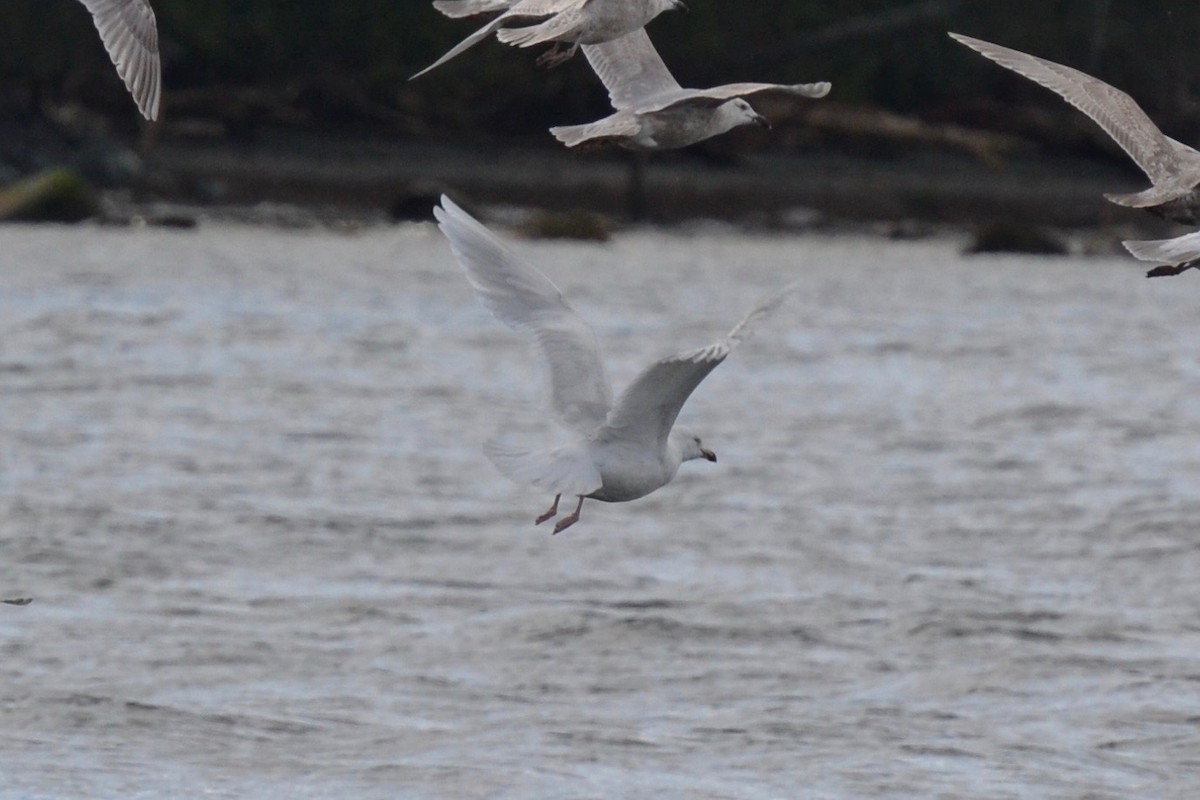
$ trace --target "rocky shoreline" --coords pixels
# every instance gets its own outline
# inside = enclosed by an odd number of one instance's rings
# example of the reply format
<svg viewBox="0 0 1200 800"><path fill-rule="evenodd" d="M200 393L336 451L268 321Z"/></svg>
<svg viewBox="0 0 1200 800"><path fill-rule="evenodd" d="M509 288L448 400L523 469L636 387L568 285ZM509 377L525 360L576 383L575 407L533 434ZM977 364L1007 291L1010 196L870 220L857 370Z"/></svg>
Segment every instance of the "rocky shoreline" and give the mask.
<svg viewBox="0 0 1200 800"><path fill-rule="evenodd" d="M7 152L24 143L20 162L10 152L0 153L0 177L11 179L23 169L66 162L103 188L104 209L112 222L129 216L178 218L222 214L222 209L264 208L260 223L288 222L288 207L297 219L425 219L436 195L445 190L474 203L559 211L577 210L604 215L616 224L633 221L667 225L693 219L714 219L751 228L869 227L899 234L929 226L977 229L999 226L1034 227L1080 232L1106 242L1095 249L1108 250L1120 237L1166 234L1171 229L1148 215L1112 205L1102 198L1105 191L1131 191L1141 187L1132 168L1071 155L1050 155L1031 147L990 159L946 148L911 147L859 152L827 148L790 152L732 146L642 159L623 152L605 151L577 153L526 141L448 142L398 140L376 135L317 135L293 130L261 131L238 142L225 137L173 136L135 146L119 137L8 137Z"/></svg>

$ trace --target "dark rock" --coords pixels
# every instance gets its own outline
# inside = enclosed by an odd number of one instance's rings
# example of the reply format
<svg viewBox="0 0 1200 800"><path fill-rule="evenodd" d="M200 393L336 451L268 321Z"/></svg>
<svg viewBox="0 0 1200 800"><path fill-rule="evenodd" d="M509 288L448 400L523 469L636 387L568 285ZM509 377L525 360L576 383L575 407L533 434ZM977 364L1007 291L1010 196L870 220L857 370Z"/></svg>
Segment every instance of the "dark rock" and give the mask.
<svg viewBox="0 0 1200 800"><path fill-rule="evenodd" d="M97 194L89 183L78 173L70 169L58 168L43 172L0 190L0 219L16 221L59 222L76 222L98 215L101 210Z"/></svg>
<svg viewBox="0 0 1200 800"><path fill-rule="evenodd" d="M981 227L976 231L972 242L965 250L966 254L989 253L1016 253L1046 255L1065 255L1069 252L1066 242L1056 234L1038 226L1003 221L999 221Z"/></svg>
<svg viewBox="0 0 1200 800"><path fill-rule="evenodd" d="M612 219L600 213L577 209L565 211L536 211L517 227L518 232L527 238L568 239L599 241L607 241L617 227Z"/></svg>

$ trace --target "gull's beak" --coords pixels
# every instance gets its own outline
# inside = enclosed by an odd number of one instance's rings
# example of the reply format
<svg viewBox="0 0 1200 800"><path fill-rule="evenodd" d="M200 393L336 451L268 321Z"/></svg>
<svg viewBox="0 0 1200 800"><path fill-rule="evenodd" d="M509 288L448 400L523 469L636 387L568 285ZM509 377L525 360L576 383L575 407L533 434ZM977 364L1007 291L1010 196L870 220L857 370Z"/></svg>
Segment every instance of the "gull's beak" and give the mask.
<svg viewBox="0 0 1200 800"><path fill-rule="evenodd" d="M701 447L700 451L703 457L707 460L714 463L717 461L717 457L714 452L705 448Z"/></svg>
<svg viewBox="0 0 1200 800"><path fill-rule="evenodd" d="M768 119L763 116L759 114L755 114L753 118L753 122L757 125L764 128L769 129L772 127Z"/></svg>

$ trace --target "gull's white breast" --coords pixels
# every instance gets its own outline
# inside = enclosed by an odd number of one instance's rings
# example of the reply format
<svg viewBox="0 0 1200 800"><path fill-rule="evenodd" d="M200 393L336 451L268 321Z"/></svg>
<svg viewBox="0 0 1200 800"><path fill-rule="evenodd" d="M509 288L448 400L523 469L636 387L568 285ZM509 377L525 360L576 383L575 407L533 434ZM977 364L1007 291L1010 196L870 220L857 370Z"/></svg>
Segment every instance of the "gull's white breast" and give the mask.
<svg viewBox="0 0 1200 800"><path fill-rule="evenodd" d="M602 488L587 496L604 502L621 502L633 500L648 494L670 482L679 468L680 462L678 458L672 459L667 452L629 442L607 441L593 444L593 457L603 482Z"/></svg>

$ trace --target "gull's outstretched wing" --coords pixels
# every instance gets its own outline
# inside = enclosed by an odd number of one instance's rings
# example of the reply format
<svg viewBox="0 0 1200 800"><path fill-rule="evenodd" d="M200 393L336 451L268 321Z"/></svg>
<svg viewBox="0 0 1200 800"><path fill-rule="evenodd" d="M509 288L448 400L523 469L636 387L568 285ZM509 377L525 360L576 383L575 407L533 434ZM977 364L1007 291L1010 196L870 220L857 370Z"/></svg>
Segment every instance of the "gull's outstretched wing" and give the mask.
<svg viewBox="0 0 1200 800"><path fill-rule="evenodd" d="M682 88L669 71L656 50L643 27L619 38L600 44L582 46L584 53L596 74L607 89L613 107L618 110L627 109L641 110L642 106L656 96L678 91Z"/></svg>
<svg viewBox="0 0 1200 800"><path fill-rule="evenodd" d="M413 75L408 80L413 80L443 64L482 41L499 29L504 22L507 15L503 15L492 20L464 39L431 64Z"/></svg>
<svg viewBox="0 0 1200 800"><path fill-rule="evenodd" d="M155 16L147 0L79 0L90 12L104 46L124 83L144 117L150 120L157 119L161 95L161 69Z"/></svg>
<svg viewBox="0 0 1200 800"><path fill-rule="evenodd" d="M592 434L605 420L612 403L611 389L602 364L594 331L567 303L558 289L546 276L513 253L484 226L443 195L440 207L434 207L434 214L456 257L486 308L507 325L532 336L543 354L549 379L552 406L565 426L586 436Z"/></svg>
<svg viewBox="0 0 1200 800"><path fill-rule="evenodd" d="M1180 171L1180 157L1188 152L1200 158L1197 152L1167 138L1128 94L1073 68L980 40L950 32L951 37L993 61L1053 91L1094 121L1125 151L1156 185L1176 181Z"/></svg>
<svg viewBox="0 0 1200 800"><path fill-rule="evenodd" d="M1139 260L1174 265L1179 265L1200 260L1200 231L1169 239L1155 240L1140 240L1124 241L1123 244L1130 253Z"/></svg>
<svg viewBox="0 0 1200 800"><path fill-rule="evenodd" d="M726 358L732 350L746 338L752 326L769 315L798 287L791 284L762 301L722 340L712 345L660 360L643 371L620 396L599 437L608 440L617 439L664 446L680 410L692 392L708 374Z"/></svg>

